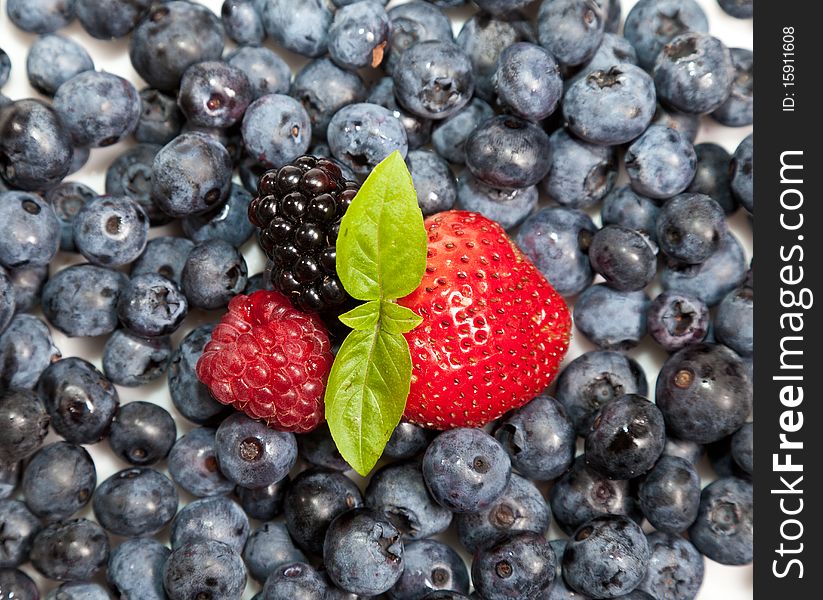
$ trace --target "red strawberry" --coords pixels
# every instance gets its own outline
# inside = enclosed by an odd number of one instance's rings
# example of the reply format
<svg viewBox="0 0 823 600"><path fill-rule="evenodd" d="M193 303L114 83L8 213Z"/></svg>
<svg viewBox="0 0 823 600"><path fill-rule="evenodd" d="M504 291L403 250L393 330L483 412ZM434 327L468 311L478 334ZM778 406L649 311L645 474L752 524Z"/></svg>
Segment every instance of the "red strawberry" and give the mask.
<svg viewBox="0 0 823 600"><path fill-rule="evenodd" d="M425 222L429 237L427 267L421 284L413 293L398 302L423 317L422 324L405 335L410 347L413 367L411 387L404 416L413 423L431 428L479 427L526 403L544 390L553 379L568 348L571 325L569 310L562 298L514 244L498 224L478 214L464 211L449 211L429 217Z"/></svg>
<svg viewBox="0 0 823 600"><path fill-rule="evenodd" d="M327 331L319 317L296 310L284 295L272 291L257 291L250 295L238 295L228 304L228 310L214 330L196 366L197 376L221 403L229 404L253 418L264 420L274 429L302 433L311 431L324 420L324 389L333 358Z"/></svg>

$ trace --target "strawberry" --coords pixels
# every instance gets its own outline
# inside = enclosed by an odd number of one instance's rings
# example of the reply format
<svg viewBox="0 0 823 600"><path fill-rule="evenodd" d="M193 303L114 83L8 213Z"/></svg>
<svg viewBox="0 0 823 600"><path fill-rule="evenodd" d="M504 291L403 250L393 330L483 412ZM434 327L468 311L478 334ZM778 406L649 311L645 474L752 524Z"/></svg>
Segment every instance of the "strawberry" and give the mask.
<svg viewBox="0 0 823 600"><path fill-rule="evenodd" d="M459 427L479 427L526 403L543 391L553 379L569 345L571 325L569 309L562 298L512 241L499 225L479 214L463 211L449 211L431 216L424 222L428 235L427 267L420 287L397 303L411 309L424 319L419 326L405 335L410 347L413 367L411 385L404 416L411 422L425 427L443 430Z"/></svg>

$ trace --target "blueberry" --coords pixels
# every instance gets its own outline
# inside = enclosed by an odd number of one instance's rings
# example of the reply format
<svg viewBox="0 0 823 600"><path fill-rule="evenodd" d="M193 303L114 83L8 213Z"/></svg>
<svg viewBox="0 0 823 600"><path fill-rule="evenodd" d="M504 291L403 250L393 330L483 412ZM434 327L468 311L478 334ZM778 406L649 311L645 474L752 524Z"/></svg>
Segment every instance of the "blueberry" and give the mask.
<svg viewBox="0 0 823 600"><path fill-rule="evenodd" d="M170 553L167 548L155 540L148 538L135 538L126 540L111 552L108 563L106 577L110 585L118 597L129 597L137 595L145 600L165 600L166 596L163 587L163 567Z"/></svg>
<svg viewBox="0 0 823 600"><path fill-rule="evenodd" d="M718 4L723 11L735 18L744 19L751 18L753 15L753 0L718 0Z"/></svg>
<svg viewBox="0 0 823 600"><path fill-rule="evenodd" d="M467 551L474 553L502 542L520 533L529 532L541 535L548 530L551 518L549 506L538 489L527 479L513 474L505 491L490 507L480 512L458 514L455 519L460 542Z"/></svg>
<svg viewBox="0 0 823 600"><path fill-rule="evenodd" d="M418 116L430 119L441 120L453 115L466 105L473 95L475 83L471 60L467 53L458 45L449 41L424 41L416 44L404 52L393 71L393 77L397 99L401 106Z"/></svg>
<svg viewBox="0 0 823 600"><path fill-rule="evenodd" d="M712 560L721 564L736 565L748 564L753 559L753 491L751 483L737 477L725 477L717 480L707 486L701 493L700 507L696 521L689 530L690 540L703 555Z"/></svg>
<svg viewBox="0 0 823 600"><path fill-rule="evenodd" d="M237 247L241 246L250 238L254 231L254 227L248 219L248 205L252 197L243 187L233 183L226 203L207 213L185 217L182 221L183 232L197 244L212 239L222 239Z"/></svg>
<svg viewBox="0 0 823 600"><path fill-rule="evenodd" d="M571 538L565 550L562 562L564 579L569 586L581 593L596 598L614 597L631 591L639 585L645 575L650 554L649 547L645 535L639 525L624 516L611 516L595 517L581 526ZM603 556L609 556L610 560L604 561Z"/></svg>
<svg viewBox="0 0 823 600"><path fill-rule="evenodd" d="M328 33L328 50L331 57L341 67L352 70L368 67L377 68L381 64L386 53L391 30L391 23L382 3L375 0L363 0L341 7L335 12L333 21Z"/></svg>
<svg viewBox="0 0 823 600"><path fill-rule="evenodd" d="M716 441L732 433L743 425L752 408L752 384L739 357L725 346L702 343L685 347L667 359L658 375L656 391L656 401L665 418L668 431L676 437L704 444Z"/></svg>
<svg viewBox="0 0 823 600"><path fill-rule="evenodd" d="M198 62L220 59L224 47L223 32L219 19L207 6L176 0L168 2L154 4L134 30L129 46L129 53L132 65L137 72L149 85L162 91L170 91L176 89L184 72L189 66Z"/></svg>
<svg viewBox="0 0 823 600"><path fill-rule="evenodd" d="M11 61L7 53L0 47L0 88L7 83L10 75L11 69Z"/></svg>
<svg viewBox="0 0 823 600"><path fill-rule="evenodd" d="M600 349L611 350L626 350L635 347L646 334L647 322L647 312L651 301L643 290L623 292L614 289L604 284L598 284L586 289L578 298L573 311L575 325L580 332Z"/></svg>
<svg viewBox="0 0 823 600"><path fill-rule="evenodd" d="M465 143L469 136L478 124L495 115L494 111L485 101L479 98L473 98L466 106L449 118L439 123L432 133L432 144L437 153L442 157L452 163L465 164Z"/></svg>
<svg viewBox="0 0 823 600"><path fill-rule="evenodd" d="M453 512L475 512L489 507L504 491L508 483L511 471L511 461L502 446L493 438L480 429L459 428L442 433L432 441L423 457L423 476L429 490L436 501Z"/></svg>
<svg viewBox="0 0 823 600"><path fill-rule="evenodd" d="M94 63L87 51L80 44L69 38L56 34L48 34L40 37L32 43L29 48L26 63L26 71L30 83L35 89L48 96L52 96L62 84L81 72L94 70Z"/></svg>
<svg viewBox="0 0 823 600"><path fill-rule="evenodd" d="M734 71L730 94L726 101L710 114L713 119L726 126L739 127L753 124L753 54L751 50L739 48L731 48L729 50Z"/></svg>
<svg viewBox="0 0 823 600"><path fill-rule="evenodd" d="M676 292L663 292L652 301L647 314L647 328L653 339L665 350L673 352L691 344L699 343L705 339L709 324L709 314L707 305L699 299L688 294Z"/></svg>
<svg viewBox="0 0 823 600"><path fill-rule="evenodd" d="M601 216L604 227L610 225L616 225L638 231L651 240L655 242L655 226L659 209L655 202L634 192L629 186L624 186L616 188L605 197L601 211Z"/></svg>
<svg viewBox="0 0 823 600"><path fill-rule="evenodd" d="M749 213L753 213L753 134L750 134L741 141L733 155L730 169L732 194Z"/></svg>
<svg viewBox="0 0 823 600"><path fill-rule="evenodd" d="M105 187L107 195L127 197L136 202L144 211L148 217L151 225L161 225L170 221L169 216L161 210L152 198L152 172L154 160L161 147L153 144L138 144L124 152L112 161L106 172Z"/></svg>
<svg viewBox="0 0 823 600"><path fill-rule="evenodd" d="M79 264L58 271L44 286L42 296L42 306L43 312L50 324L70 337L80 336L94 336L111 333L117 325L116 305L119 295L128 282L128 278L120 272L88 264Z"/></svg>
<svg viewBox="0 0 823 600"><path fill-rule="evenodd" d="M518 42L505 49L500 55L493 81L498 98L498 103L517 115L528 120L538 121L547 117L555 111L563 92L563 84L558 65L553 56L545 49L535 44L524 42Z"/></svg>
<svg viewBox="0 0 823 600"><path fill-rule="evenodd" d="M0 529L3 533L3 542L0 546L0 568L16 567L28 561L34 538L41 528L41 522L26 506L22 501L10 499L1 499L0 504Z"/></svg>
<svg viewBox="0 0 823 600"><path fill-rule="evenodd" d="M285 494L287 488L290 482L287 476L278 481L261 488L251 489L238 486L235 491L242 508L249 517L263 521L271 520L282 512Z"/></svg>
<svg viewBox="0 0 823 600"><path fill-rule="evenodd" d="M663 47L675 37L689 31L704 32L708 31L708 20L700 5L694 0L640 0L627 14L624 25L624 35L632 44L637 52L638 64L645 69L650 70Z"/></svg>
<svg viewBox="0 0 823 600"><path fill-rule="evenodd" d="M511 229L523 223L534 210L537 205L539 197L537 186L515 189L499 189L493 188L479 181L468 173L464 172L458 184L457 197L457 202L460 209L479 213L496 222L505 229Z"/></svg>
<svg viewBox="0 0 823 600"><path fill-rule="evenodd" d="M289 96L278 94L271 94L260 98L251 104L245 114L242 124L242 136L247 152L261 164L269 168L279 168L307 151L311 140L312 128L309 115L300 103Z"/></svg>
<svg viewBox="0 0 823 600"><path fill-rule="evenodd" d="M101 483L93 495L93 508L96 519L106 530L115 535L134 537L156 534L171 521L177 511L178 495L174 484L160 472L147 467L133 467L116 473Z"/></svg>
<svg viewBox="0 0 823 600"><path fill-rule="evenodd" d="M245 287L247 279L247 268L244 258L236 248L224 240L212 239L197 245L189 254L181 275L182 289L191 306L207 309L214 309L225 307L233 296L241 292Z"/></svg>
<svg viewBox="0 0 823 600"><path fill-rule="evenodd" d="M664 46L656 60L653 72L654 80L658 95L669 105L681 111L696 114L710 113L720 107L728 99L735 74L734 68L728 48L719 40L705 33L692 31L679 35Z"/></svg>
<svg viewBox="0 0 823 600"><path fill-rule="evenodd" d="M311 121L312 132L317 139L325 139L328 126L332 116L339 110L349 104L361 102L365 99L366 84L357 73L340 67L327 58L320 58L310 62L296 74L288 93L302 104Z"/></svg>
<svg viewBox="0 0 823 600"><path fill-rule="evenodd" d="M406 421L401 421L395 429L385 447L383 455L386 457L398 460L412 458L423 452L431 440L431 431Z"/></svg>
<svg viewBox="0 0 823 600"><path fill-rule="evenodd" d="M12 23L24 31L31 33L51 33L66 26L75 19L75 0L9 0L6 5L7 14Z"/></svg>
<svg viewBox="0 0 823 600"><path fill-rule="evenodd" d="M76 0L76 11L78 20L85 31L94 38L105 40L125 37L133 30L152 4L151 0Z"/></svg>
<svg viewBox="0 0 823 600"><path fill-rule="evenodd" d="M162 236L149 240L142 254L132 263L131 275L135 277L147 274L157 274L180 285L182 271L189 253L194 247L194 243L186 238L167 236Z"/></svg>
<svg viewBox="0 0 823 600"><path fill-rule="evenodd" d="M59 183L69 173L73 154L71 138L68 130L55 110L50 106L38 100L32 99L24 99L11 103L0 111L0 176L13 187L29 190L38 190L47 189Z"/></svg>
<svg viewBox="0 0 823 600"><path fill-rule="evenodd" d="M152 166L151 197L162 211L173 217L183 217L193 214L203 213L218 205L227 198L230 190L232 165L228 151L222 144L205 135L197 133L184 133L162 148L156 155Z"/></svg>
<svg viewBox="0 0 823 600"><path fill-rule="evenodd" d="M60 249L66 251L74 251L75 247L72 228L72 224L75 217L85 204L96 198L98 194L89 187L81 183L66 181L49 190L45 195L45 199L51 206L61 225L61 232Z"/></svg>
<svg viewBox="0 0 823 600"><path fill-rule="evenodd" d="M725 295L739 286L746 278L747 266L744 250L732 233L727 233L721 240L719 248L701 265L685 265L673 262L666 265L661 272L661 282L665 291L674 291L694 296L711 307L719 303Z"/></svg>
<svg viewBox="0 0 823 600"><path fill-rule="evenodd" d="M315 598L325 598L328 587L325 578L310 565L304 562L292 562L277 567L266 580L261 593L263 600L295 600Z"/></svg>
<svg viewBox="0 0 823 600"><path fill-rule="evenodd" d="M675 534L685 531L694 521L697 515L700 497L700 478L693 463L684 458L663 455L640 482L638 490L638 501L644 515L658 531Z"/></svg>
<svg viewBox="0 0 823 600"><path fill-rule="evenodd" d="M217 430L215 440L215 450L220 469L227 478L246 488L263 488L284 478L295 463L297 456L297 447L293 434L275 431L269 428L263 423L251 419L243 414L238 413L231 416L222 423Z"/></svg>
<svg viewBox="0 0 823 600"><path fill-rule="evenodd" d="M54 107L70 133L74 145L81 147L100 147L112 145L133 132L137 125L141 111L140 99L136 88L128 81L118 76L105 72L86 70L72 77L60 85L55 94Z"/></svg>
<svg viewBox="0 0 823 600"><path fill-rule="evenodd" d="M551 166L549 138L543 130L535 124L513 116L501 115L487 120L479 125L466 141L466 163L469 170L476 178L490 186L498 188L522 188L534 185L546 176Z"/></svg>
<svg viewBox="0 0 823 600"><path fill-rule="evenodd" d="M737 202L732 195L730 184L730 155L721 146L711 143L705 143L694 146L697 159L697 164L694 178L686 190L690 192L708 195L719 204L727 216L737 210Z"/></svg>
<svg viewBox="0 0 823 600"><path fill-rule="evenodd" d="M17 313L28 311L40 305L42 292L49 275L49 270L48 265L37 265L6 269L7 275L11 282L14 291L15 309Z"/></svg>
<svg viewBox="0 0 823 600"><path fill-rule="evenodd" d="M636 591L644 591L654 598L670 598L674 600L689 600L695 598L702 584L705 569L703 558L691 542L679 536L660 532L652 532L647 538L650 550L649 565L645 576Z"/></svg>
<svg viewBox="0 0 823 600"><path fill-rule="evenodd" d="M619 291L629 292L641 290L652 281L655 275L657 263L655 249L643 233L618 225L607 225L593 236L589 252L589 257L594 271L603 276L609 286Z"/></svg>
<svg viewBox="0 0 823 600"><path fill-rule="evenodd" d="M190 600L198 597L231 600L240 600L246 584L246 570L238 553L231 547L218 541L210 540L202 540L186 544L174 549L163 567L163 578L165 590L170 600Z"/></svg>
<svg viewBox="0 0 823 600"><path fill-rule="evenodd" d="M307 57L317 57L326 53L329 42L329 31L333 18L333 10L326 0L258 0L257 6L262 18L266 32L274 41L288 50Z"/></svg>
<svg viewBox="0 0 823 600"><path fill-rule="evenodd" d="M539 41L557 60L562 66L573 66L582 64L591 59L603 39L608 3L597 0L544 0L540 7L537 17L537 25Z"/></svg>
<svg viewBox="0 0 823 600"><path fill-rule="evenodd" d="M404 548L404 570L398 582L389 590L388 595L391 600L420 600L434 590L448 590L467 594L469 587L469 575L463 559L448 545L434 540L425 539L409 543Z"/></svg>
<svg viewBox="0 0 823 600"><path fill-rule="evenodd" d="M31 578L22 571L15 569L6 569L4 568L0 570L0 592L3 598L18 600L39 600L40 596L37 586Z"/></svg>
<svg viewBox="0 0 823 600"><path fill-rule="evenodd" d="M403 53L409 48L420 42L432 40L446 42L453 42L453 36L451 23L448 16L438 7L428 2L417 0L391 8L388 13L391 23L391 33L388 49L388 59L383 63L388 73L394 69Z"/></svg>
<svg viewBox="0 0 823 600"><path fill-rule="evenodd" d="M330 523L339 515L351 509L361 507L363 502L360 492L352 481L340 473L318 469L311 469L301 473L290 483L284 502L284 517L290 533L299 548L311 554L322 554L324 540Z"/></svg>
<svg viewBox="0 0 823 600"><path fill-rule="evenodd" d="M208 388L199 381L195 372L195 365L202 352L205 345L210 339L214 325L203 325L194 329L185 336L173 354L169 368L168 386L172 402L177 411L188 420L194 423L202 425L218 422L228 413L229 408L219 403L212 397Z"/></svg>
<svg viewBox="0 0 823 600"><path fill-rule="evenodd" d="M400 532L387 520L363 507L344 512L331 523L326 535L323 551L324 562L333 583L345 591L361 595L376 595L386 592L400 579L404 569L404 550Z"/></svg>
<svg viewBox="0 0 823 600"><path fill-rule="evenodd" d="M230 127L239 121L253 99L251 85L245 73L240 69L221 61L208 61L194 64L187 68L183 75L178 96L178 103L189 124L193 126L224 128Z"/></svg>
<svg viewBox="0 0 823 600"><path fill-rule="evenodd" d="M305 556L294 545L284 523L267 522L250 534L243 551L243 558L250 575L258 581L263 582L281 565L297 562L306 562Z"/></svg>
<svg viewBox="0 0 823 600"><path fill-rule="evenodd" d="M61 230L60 223L52 207L38 195L25 192L10 191L0 193L0 219L4 224L4 229L7 233L0 241L0 264L8 268L34 267L48 264L55 255L60 244Z"/></svg>
<svg viewBox="0 0 823 600"><path fill-rule="evenodd" d="M10 498L15 492L20 478L20 474L22 470L22 463L18 462L12 462L0 464L0 500Z"/></svg>
<svg viewBox="0 0 823 600"><path fill-rule="evenodd" d="M491 101L495 95L493 78L501 51L517 42L535 42L536 38L532 22L517 10L507 14L494 15L481 11L466 20L456 40L468 56L472 64L475 78L475 94L484 100Z"/></svg>
<svg viewBox="0 0 823 600"><path fill-rule="evenodd" d="M541 184L542 189L556 202L569 208L585 209L594 205L604 198L611 190L617 177L618 166L614 150L605 146L593 144L575 138L564 129L558 129L549 137L551 162L550 170Z"/></svg>
<svg viewBox="0 0 823 600"><path fill-rule="evenodd" d="M413 150L408 153L406 160L417 193L418 203L425 216L451 209L457 199L457 184L448 164L434 153L423 150Z"/></svg>
<svg viewBox="0 0 823 600"><path fill-rule="evenodd" d="M366 175L380 162L394 151L399 151L405 158L408 148L407 134L403 125L390 110L378 105L369 103L358 103L349 105L341 109L332 117L327 130L327 139L334 157L343 162L359 175Z"/></svg>
<svg viewBox="0 0 823 600"><path fill-rule="evenodd" d="M365 506L374 511L383 515L392 522L406 539L413 540L425 538L445 531L451 522L452 516L449 510L439 505L429 494L419 465L415 462L389 464L377 471L372 478L365 492Z"/></svg>
<svg viewBox="0 0 823 600"><path fill-rule="evenodd" d="M472 598L477 598L476 593L470 596L457 592L449 590L439 590L430 593L423 597L423 600L469 600Z"/></svg>
<svg viewBox="0 0 823 600"><path fill-rule="evenodd" d="M109 445L115 454L128 463L139 466L150 466L168 455L176 439L176 427L173 417L161 406L146 401L134 401L120 407L112 421L108 438Z"/></svg>
<svg viewBox="0 0 823 600"><path fill-rule="evenodd" d="M254 0L224 0L221 9L221 20L227 36L241 46L259 46L265 40L265 32L261 16L257 10Z"/></svg>
<svg viewBox="0 0 823 600"><path fill-rule="evenodd" d="M487 600L505 600L511 598L527 598L536 597L547 591L554 579L557 559L551 546L541 535L529 532L518 534L488 549L477 551L472 564L472 580L477 591Z"/></svg>
<svg viewBox="0 0 823 600"><path fill-rule="evenodd" d="M0 333L2 333L11 321L15 312L15 293L13 284L6 270L0 266Z"/></svg>
<svg viewBox="0 0 823 600"><path fill-rule="evenodd" d="M518 245L558 292L564 296L572 296L581 292L590 285L594 277L587 252L593 234L597 230L590 217L581 211L560 207L550 207L541 209L526 220L520 228L515 238Z"/></svg>
<svg viewBox="0 0 823 600"><path fill-rule="evenodd" d="M50 579L61 581L88 580L108 561L110 545L106 533L96 522L81 518L52 524L41 530L34 538L31 553L31 561L36 570Z"/></svg>
<svg viewBox="0 0 823 600"><path fill-rule="evenodd" d="M742 356L751 356L753 352L753 288L744 286L728 293L720 303L718 307L714 322L716 339Z"/></svg>
<svg viewBox="0 0 823 600"><path fill-rule="evenodd" d="M85 204L77 214L72 223L73 238L78 251L91 263L104 267L118 267L132 262L142 253L146 246L150 221L141 206L128 197L119 197L101 196Z"/></svg>
<svg viewBox="0 0 823 600"><path fill-rule="evenodd" d="M214 496L197 500L187 505L179 511L172 522L171 539L172 550L176 550L185 545L195 542L201 542L209 540L221 542L229 546L237 553L241 552L249 534L249 527L248 518L237 503L230 499L222 496Z"/></svg>
<svg viewBox="0 0 823 600"><path fill-rule="evenodd" d="M633 190L646 196L659 199L673 197L686 189L693 179L696 169L696 156L692 144L678 131L662 125L652 125L628 147L625 157L625 163Z"/></svg>
<svg viewBox="0 0 823 600"><path fill-rule="evenodd" d="M309 433L295 435L297 443L299 456L311 464L322 468L343 472L351 469L347 462L342 458L332 437L327 423L323 423ZM418 450L423 450L428 444L427 440Z"/></svg>
<svg viewBox="0 0 823 600"><path fill-rule="evenodd" d="M187 301L177 284L158 274L143 274L132 277L119 296L117 306L117 314L122 324L137 336L152 337L164 336L173 333L181 324L187 313Z"/></svg>
<svg viewBox="0 0 823 600"><path fill-rule="evenodd" d="M684 193L669 199L660 210L656 224L656 238L662 251L672 259L689 264L697 264L703 262L716 252L727 229L723 210L718 203L708 196L702 194Z"/></svg>
<svg viewBox="0 0 823 600"><path fill-rule="evenodd" d="M86 450L80 446L66 442L56 442L42 448L31 457L23 473L22 490L28 507L33 513L49 522L65 519L75 513L88 503L96 486L96 474L94 462Z"/></svg>
<svg viewBox="0 0 823 600"><path fill-rule="evenodd" d="M682 458L696 466L703 455L705 450L704 446L691 441L681 440L668 435L664 449L663 456L672 456Z"/></svg>
<svg viewBox="0 0 823 600"><path fill-rule="evenodd" d="M574 83L595 71L607 71L614 66L627 63L633 65L637 65L637 55L631 43L623 37L612 33L605 33L602 42L590 60L583 65L577 73L565 80L566 90ZM620 2L611 2L611 7L620 6Z"/></svg>
<svg viewBox="0 0 823 600"><path fill-rule="evenodd" d="M735 462L746 474L753 475L753 423L749 422L743 425L738 431L734 433L731 439L731 450L732 456Z"/></svg>
<svg viewBox="0 0 823 600"><path fill-rule="evenodd" d="M197 427L176 441L170 451L168 458L168 465L169 473L174 482L190 494L199 497L205 497L228 494L234 489L234 483L226 478L220 471L214 448L215 436L215 429Z"/></svg>
<svg viewBox="0 0 823 600"><path fill-rule="evenodd" d="M427 144L430 140L433 121L427 118L416 115L400 107L395 94L395 85L391 77L384 77L376 82L366 98L366 102L384 107L390 111L402 124L406 132L409 149L416 149Z"/></svg>
<svg viewBox="0 0 823 600"><path fill-rule="evenodd" d="M524 406L509 413L499 421L494 435L510 455L513 468L527 477L541 481L554 479L566 471L573 461L576 441L575 431L561 404L552 397L542 395L537 397Z"/></svg>
<svg viewBox="0 0 823 600"><path fill-rule="evenodd" d="M141 143L165 145L180 133L183 121L182 115L177 105L175 98L153 88L144 88L139 94L141 101L141 112L134 134L135 139Z"/></svg>
<svg viewBox="0 0 823 600"><path fill-rule="evenodd" d="M119 404L117 389L91 363L76 357L68 357L53 363L44 371L38 382L37 393L50 415L52 425L57 433L70 442L77 444L92 444L101 440L106 434Z"/></svg>

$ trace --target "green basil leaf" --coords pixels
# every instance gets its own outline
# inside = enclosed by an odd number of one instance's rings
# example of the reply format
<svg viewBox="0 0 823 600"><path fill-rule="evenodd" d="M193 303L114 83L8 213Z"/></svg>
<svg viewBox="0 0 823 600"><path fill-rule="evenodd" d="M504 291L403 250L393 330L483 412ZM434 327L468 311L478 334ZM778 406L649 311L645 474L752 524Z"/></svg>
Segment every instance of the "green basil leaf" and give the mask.
<svg viewBox="0 0 823 600"><path fill-rule="evenodd" d="M381 328L390 333L401 334L413 330L424 320L410 309L392 302L382 301L380 307L380 318Z"/></svg>
<svg viewBox="0 0 823 600"><path fill-rule="evenodd" d="M345 325L355 330L372 330L377 326L381 316L381 303L378 301L369 301L339 316L339 320Z"/></svg>
<svg viewBox="0 0 823 600"><path fill-rule="evenodd" d="M379 459L387 442L402 416L409 391L412 367L409 347L404 337L378 328L371 331L352 331L342 344L331 369L325 395L326 416L331 434L342 457L361 475L366 476Z"/></svg>
<svg viewBox="0 0 823 600"><path fill-rule="evenodd" d="M420 284L426 265L427 237L411 176L400 153L394 152L374 169L364 183L342 219L336 244L338 276L347 292L353 297L360 300L394 299L406 296Z"/></svg>

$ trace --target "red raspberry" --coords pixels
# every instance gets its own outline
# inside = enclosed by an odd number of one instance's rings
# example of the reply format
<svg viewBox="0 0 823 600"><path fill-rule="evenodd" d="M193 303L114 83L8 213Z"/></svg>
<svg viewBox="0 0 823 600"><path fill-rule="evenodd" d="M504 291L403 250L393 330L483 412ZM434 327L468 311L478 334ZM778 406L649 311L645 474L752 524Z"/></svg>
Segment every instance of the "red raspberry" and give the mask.
<svg viewBox="0 0 823 600"><path fill-rule="evenodd" d="M229 404L253 418L263 420L274 429L302 433L311 431L324 421L323 394L333 358L327 331L319 317L296 310L285 296L277 292L261 290L249 295L236 295L228 305L228 310L214 330L196 366L197 375L220 403Z"/></svg>

